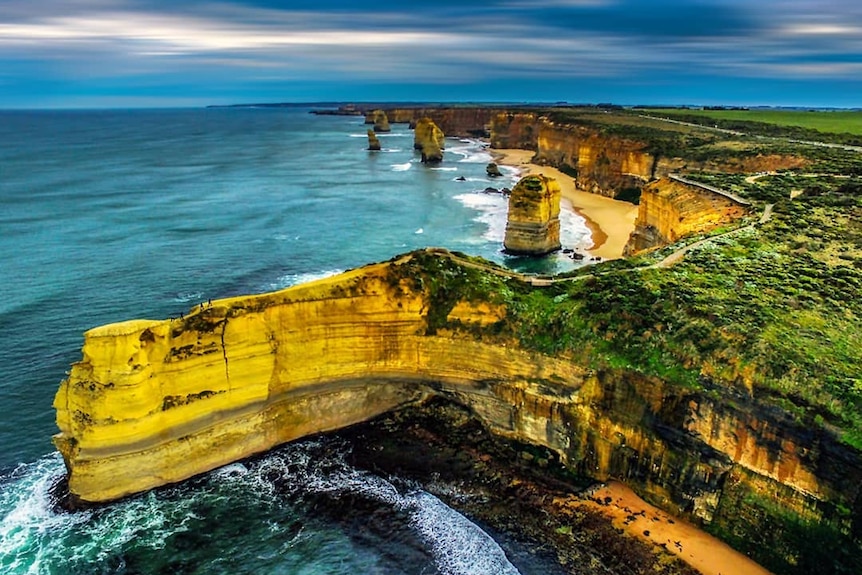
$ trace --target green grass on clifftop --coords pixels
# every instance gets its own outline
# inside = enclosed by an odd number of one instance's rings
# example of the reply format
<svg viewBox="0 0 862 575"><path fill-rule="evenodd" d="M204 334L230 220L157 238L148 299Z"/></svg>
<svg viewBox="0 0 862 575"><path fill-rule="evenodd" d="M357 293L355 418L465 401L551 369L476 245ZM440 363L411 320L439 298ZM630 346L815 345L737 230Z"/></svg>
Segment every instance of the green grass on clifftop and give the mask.
<svg viewBox="0 0 862 575"><path fill-rule="evenodd" d="M696 385L701 377L723 386L737 387L783 408L803 423L840 430L844 441L862 449L862 186L862 179L787 177L739 188L753 200L777 200L773 219L762 227L708 242L670 268L621 271L595 275L514 298L511 307L517 318L513 323L523 343L547 353L569 352L597 364L625 367L683 385ZM788 195L798 185L806 185L792 201Z"/></svg>
<svg viewBox="0 0 862 575"><path fill-rule="evenodd" d="M586 366L632 370L687 387L730 387L782 408L802 424L835 431L846 443L862 448L862 244L862 177L775 175L747 183L740 175L721 180L762 207L766 201L775 204L773 219L758 227L709 241L669 268L643 268L649 257L589 268L569 281L538 289L519 281L427 256L418 281L429 290L429 330L447 327L446 316L460 297L506 305L508 318L476 335L516 337L525 347L547 354L565 355Z"/></svg>
<svg viewBox="0 0 862 575"><path fill-rule="evenodd" d="M762 109L744 110L696 110L663 109L659 110L649 110L650 113L673 116L682 115L696 116L724 121L755 122L784 126L805 128L827 133L862 135L862 111L817 111L795 110Z"/></svg>
<svg viewBox="0 0 862 575"><path fill-rule="evenodd" d="M822 141L852 145L862 145L862 111L811 111L764 109L744 110L703 110L670 108L672 109L649 109L643 111L645 115L670 118L675 120L758 135L817 141Z"/></svg>

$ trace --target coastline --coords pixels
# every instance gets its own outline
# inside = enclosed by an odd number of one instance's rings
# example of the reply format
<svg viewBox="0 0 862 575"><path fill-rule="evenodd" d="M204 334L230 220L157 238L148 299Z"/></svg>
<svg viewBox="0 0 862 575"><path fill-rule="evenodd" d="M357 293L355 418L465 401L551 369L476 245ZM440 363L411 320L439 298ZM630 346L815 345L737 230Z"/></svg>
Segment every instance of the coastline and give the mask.
<svg viewBox="0 0 862 575"><path fill-rule="evenodd" d="M668 575L772 575L767 569L696 526L648 504L625 485L617 481L579 487L548 451L530 452L528 456L516 445L486 433L462 408L439 397L419 406L413 406L334 433L352 443L352 465L417 481L421 486L495 534L513 560L518 556L506 542L528 542L526 547L542 551L526 555L534 560L544 556L544 565L525 572L579 575L594 573L593 562L598 558L609 575L658 572Z"/></svg>
<svg viewBox="0 0 862 575"><path fill-rule="evenodd" d="M753 575L770 575L770 572L746 556L694 525L673 516L645 502L627 486L617 481L611 481L590 491L590 497L568 496L556 498L556 509L580 509L598 513L608 518L615 529L629 537L651 546L658 552L674 555L704 575L727 575L731 573L742 573ZM555 178L560 184L562 196L570 201L574 209L585 218L591 233L593 247L588 250L591 255L607 259L621 258L623 250L634 227L639 206L577 189L575 179L555 168L531 163L534 152L520 149L490 149L495 161L500 165L516 168L521 175L540 174Z"/></svg>
<svg viewBox="0 0 862 575"><path fill-rule="evenodd" d="M586 219L586 225L590 228L593 245L588 251L592 256L604 259L617 259L622 257L623 250L634 228L638 210L638 206L622 201L616 200L577 189L575 179L556 168L531 163L534 152L529 150L513 149L488 149L498 164L518 169L521 175L540 174L556 179L560 185L562 197L570 201L575 211Z"/></svg>

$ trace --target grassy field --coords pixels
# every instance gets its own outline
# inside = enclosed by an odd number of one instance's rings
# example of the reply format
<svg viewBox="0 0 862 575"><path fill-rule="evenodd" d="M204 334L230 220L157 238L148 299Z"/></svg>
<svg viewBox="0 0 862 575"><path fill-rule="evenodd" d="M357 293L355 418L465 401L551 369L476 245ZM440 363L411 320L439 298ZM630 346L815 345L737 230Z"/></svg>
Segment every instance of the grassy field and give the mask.
<svg viewBox="0 0 862 575"><path fill-rule="evenodd" d="M815 130L826 133L862 135L862 111L815 111L779 110L706 110L678 109L650 109L645 111L651 115L660 115L669 117L680 116L696 116L704 118L727 121L757 122L789 127L798 127Z"/></svg>

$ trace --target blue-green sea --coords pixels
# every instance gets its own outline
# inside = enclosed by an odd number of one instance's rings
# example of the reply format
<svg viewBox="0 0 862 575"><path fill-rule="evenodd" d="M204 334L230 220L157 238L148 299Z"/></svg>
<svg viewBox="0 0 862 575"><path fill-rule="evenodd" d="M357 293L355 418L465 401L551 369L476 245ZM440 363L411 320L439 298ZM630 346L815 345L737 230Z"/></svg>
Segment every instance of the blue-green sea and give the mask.
<svg viewBox="0 0 862 575"><path fill-rule="evenodd" d="M443 164L431 168L420 163L407 125L394 125L392 133L380 135L383 151L367 152L366 129L361 117L311 115L305 108L223 108L209 109L101 111L0 111L0 450L0 574L178 573L385 574L531 574L530 566L515 565L489 534L427 492L352 468L343 456L349 445L325 445L321 438L286 446L254 462L237 463L190 482L94 509L72 513L56 510L49 490L64 474L63 462L49 441L55 430L52 398L69 365L81 358L82 333L93 326L134 318L165 318L212 298L274 290L427 246L440 246L482 256L525 271L559 272L576 265L562 253L535 262L502 255L506 198L482 190L513 185L517 178L514 168L493 182L484 173L491 156L484 142L447 138ZM392 541L357 538L341 523L320 517L302 503L304 494L339 491L357 491L408 518ZM584 220L566 208L562 218L564 247L583 250L592 244ZM399 553L406 536L422 553Z"/></svg>

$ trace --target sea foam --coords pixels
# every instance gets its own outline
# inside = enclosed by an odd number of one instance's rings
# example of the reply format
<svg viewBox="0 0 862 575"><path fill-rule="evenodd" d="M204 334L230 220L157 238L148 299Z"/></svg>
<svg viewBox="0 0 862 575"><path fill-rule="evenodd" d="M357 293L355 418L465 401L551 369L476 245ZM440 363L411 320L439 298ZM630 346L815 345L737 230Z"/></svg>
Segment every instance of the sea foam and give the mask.
<svg viewBox="0 0 862 575"><path fill-rule="evenodd" d="M292 273L283 275L267 285L263 286L264 289L273 290L278 290L297 285L337 275L345 271L340 269L334 269L315 272Z"/></svg>

